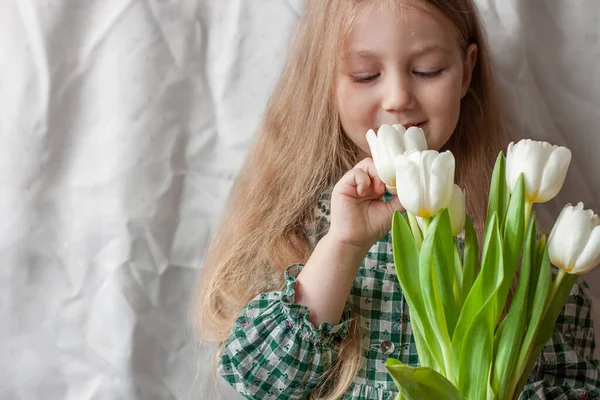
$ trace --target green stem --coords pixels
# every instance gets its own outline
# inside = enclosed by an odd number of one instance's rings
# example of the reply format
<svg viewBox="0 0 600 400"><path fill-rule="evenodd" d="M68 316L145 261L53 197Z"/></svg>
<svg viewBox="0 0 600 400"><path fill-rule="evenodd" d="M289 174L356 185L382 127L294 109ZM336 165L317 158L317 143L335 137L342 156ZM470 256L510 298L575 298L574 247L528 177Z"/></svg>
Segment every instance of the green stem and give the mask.
<svg viewBox="0 0 600 400"><path fill-rule="evenodd" d="M454 259L455 274L454 287L453 287L455 299L458 307L459 313L462 308L464 297L462 289L463 285L463 272L461 262L460 252L458 246L456 242L454 242L454 249L455 261Z"/></svg>
<svg viewBox="0 0 600 400"><path fill-rule="evenodd" d="M431 222L431 218L429 217L425 218L422 218L423 230L422 228L423 233L423 237L425 237L427 234L428 229Z"/></svg>
<svg viewBox="0 0 600 400"><path fill-rule="evenodd" d="M530 216L532 211L533 203L529 201L526 198L525 203L525 207L524 214L525 222L524 226L526 230L529 223Z"/></svg>
<svg viewBox="0 0 600 400"><path fill-rule="evenodd" d="M423 237L422 233L415 216L409 212L407 210L407 214L409 222L410 227L414 237L417 248L420 251L422 245Z"/></svg>
<svg viewBox="0 0 600 400"><path fill-rule="evenodd" d="M458 383L456 382L455 382L452 364L452 354L451 349L446 345L448 344L443 344L442 346L442 350L444 361L446 376L447 379L451 382L456 385Z"/></svg>
<svg viewBox="0 0 600 400"><path fill-rule="evenodd" d="M542 320L543 321L547 314L556 294L562 283L564 279L567 274L563 269L558 269L558 272L550 290L549 294L544 307L544 311L540 320L540 324ZM515 391L520 379L524 373L526 368L530 367L533 365L528 365L530 360L527 356L516 369L517 373L513 375L513 379L510 383L510 392L515 396L517 395ZM539 325L536 329L539 329ZM537 336L537 331L535 335Z"/></svg>
<svg viewBox="0 0 600 400"><path fill-rule="evenodd" d="M550 307L555 295L563 280L566 275L566 271L562 269L558 269L558 272L551 288L551 290L546 303L544 313L544 317L548 311L549 307Z"/></svg>

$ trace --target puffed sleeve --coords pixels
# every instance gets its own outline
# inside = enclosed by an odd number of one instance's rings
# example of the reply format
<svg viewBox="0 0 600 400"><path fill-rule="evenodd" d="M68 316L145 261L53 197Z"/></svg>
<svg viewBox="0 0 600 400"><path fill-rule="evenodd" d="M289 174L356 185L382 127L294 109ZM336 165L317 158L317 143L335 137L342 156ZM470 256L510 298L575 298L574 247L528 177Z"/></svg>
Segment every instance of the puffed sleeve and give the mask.
<svg viewBox="0 0 600 400"><path fill-rule="evenodd" d="M240 313L224 346L219 368L219 372L232 387L246 398L253 399L302 399L318 384L321 377L335 361L340 343L347 335L350 312L347 304L341 322L335 326L325 322L316 329L308 319L309 311L306 306L294 304L296 278L303 267L302 263L288 266L284 274L285 290L261 294L254 298Z"/></svg>

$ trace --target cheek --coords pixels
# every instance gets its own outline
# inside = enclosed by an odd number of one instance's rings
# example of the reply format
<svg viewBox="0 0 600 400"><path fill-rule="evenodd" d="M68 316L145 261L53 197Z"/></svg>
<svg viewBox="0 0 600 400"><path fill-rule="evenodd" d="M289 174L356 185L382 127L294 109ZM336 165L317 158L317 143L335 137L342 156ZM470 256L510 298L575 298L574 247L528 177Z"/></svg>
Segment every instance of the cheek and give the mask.
<svg viewBox="0 0 600 400"><path fill-rule="evenodd" d="M374 103L372 93L348 82L339 85L337 93L338 97L338 109L342 120L342 124L347 132L371 128L374 115Z"/></svg>
<svg viewBox="0 0 600 400"><path fill-rule="evenodd" d="M353 83L339 83L337 91L337 100L338 110L343 128L348 136L358 147L364 151L368 151L368 146L365 135L368 130L374 126L375 117L377 107L373 98L373 94L363 88L353 87Z"/></svg>
<svg viewBox="0 0 600 400"><path fill-rule="evenodd" d="M460 79L450 79L446 81L442 81L428 93L429 112L439 119L444 125L451 124L455 124L458 118L458 114L460 110L461 92Z"/></svg>
<svg viewBox="0 0 600 400"><path fill-rule="evenodd" d="M431 127L432 131L429 134L430 147L439 150L447 141L453 133L457 123L460 111L461 89L460 81L454 80L441 81L436 85L432 85L427 92L424 105L428 116L432 123Z"/></svg>

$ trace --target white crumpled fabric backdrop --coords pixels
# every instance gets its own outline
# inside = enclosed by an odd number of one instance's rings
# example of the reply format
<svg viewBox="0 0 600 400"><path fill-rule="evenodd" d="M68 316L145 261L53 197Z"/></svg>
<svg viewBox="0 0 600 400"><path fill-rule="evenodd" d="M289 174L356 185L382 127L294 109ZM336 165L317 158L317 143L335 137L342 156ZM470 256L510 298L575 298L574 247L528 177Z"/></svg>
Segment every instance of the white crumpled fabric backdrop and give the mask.
<svg viewBox="0 0 600 400"><path fill-rule="evenodd" d="M196 346L188 319L188 308L208 240L214 231L230 187L253 138L265 104L281 70L291 35L305 1L191 0L5 0L0 3L0 376L0 399L82 400L86 399L239 399L225 384L216 389L210 367L211 348ZM478 0L487 27L500 85L506 93L514 139L525 136L569 146L574 156L568 179L558 199L537 209L548 230L564 203L581 201L600 212L600 133L600 3L595 0L559 1ZM594 297L600 298L600 272L587 275Z"/></svg>

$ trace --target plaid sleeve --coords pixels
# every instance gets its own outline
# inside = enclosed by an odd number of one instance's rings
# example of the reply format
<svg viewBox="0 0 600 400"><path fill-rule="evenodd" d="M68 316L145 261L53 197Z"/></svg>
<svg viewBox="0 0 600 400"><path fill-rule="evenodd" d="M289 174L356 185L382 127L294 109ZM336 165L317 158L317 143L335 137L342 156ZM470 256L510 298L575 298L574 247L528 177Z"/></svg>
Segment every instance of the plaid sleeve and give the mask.
<svg viewBox="0 0 600 400"><path fill-rule="evenodd" d="M302 399L318 384L320 378L336 359L339 342L347 336L347 320L350 316L348 306L345 311L340 324L333 326L325 322L316 329L308 319L309 311L306 306L294 304L296 277L304 265L296 264L286 268L284 277L286 286L283 291L260 294L245 307L237 318L231 333L225 344L221 358L219 372L230 385L245 397L251 399Z"/></svg>
<svg viewBox="0 0 600 400"><path fill-rule="evenodd" d="M558 399L562 400L579 399L600 399L600 386L599 365L594 356L595 342L590 300L587 293L588 287L584 280L580 277L571 291L564 308L557 320L552 338L543 349L540 357L536 364L520 398L521 400L538 399Z"/></svg>

